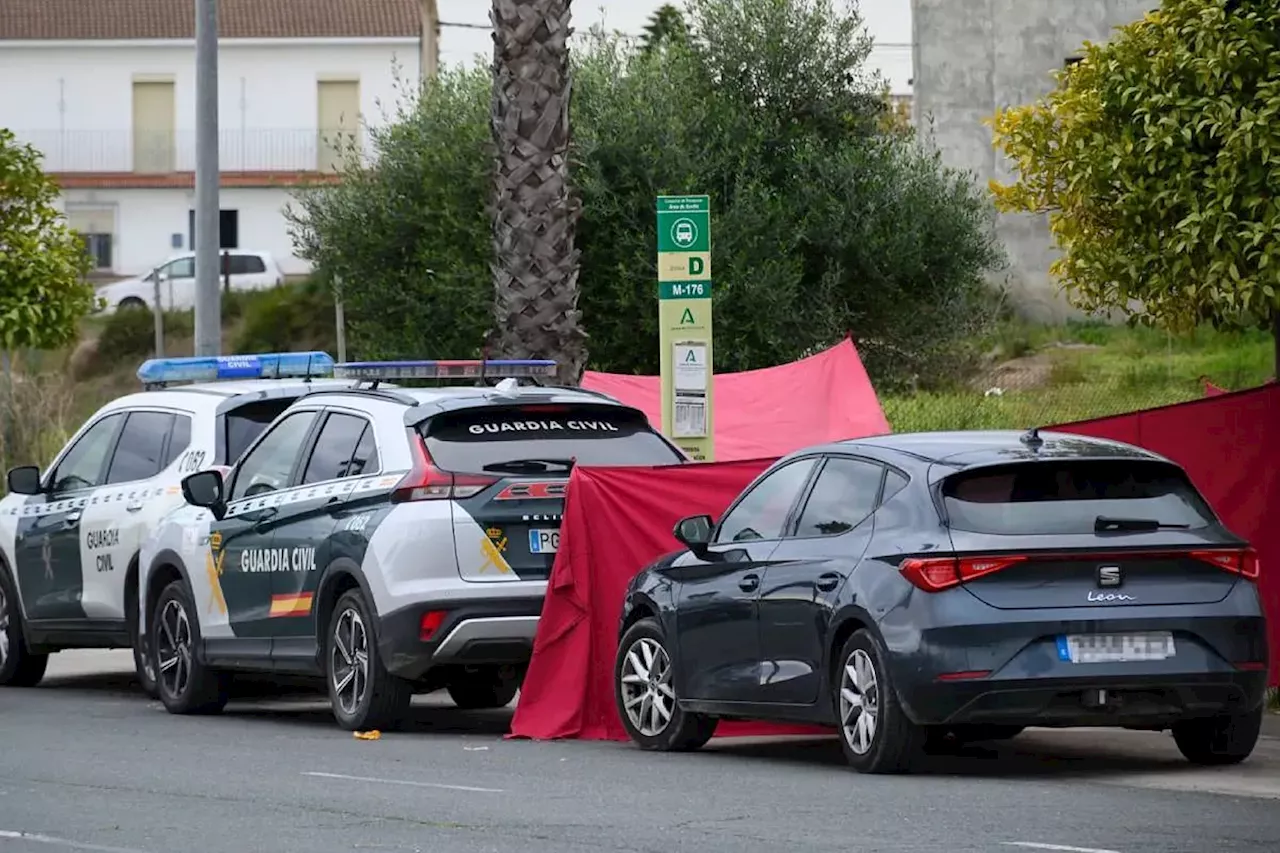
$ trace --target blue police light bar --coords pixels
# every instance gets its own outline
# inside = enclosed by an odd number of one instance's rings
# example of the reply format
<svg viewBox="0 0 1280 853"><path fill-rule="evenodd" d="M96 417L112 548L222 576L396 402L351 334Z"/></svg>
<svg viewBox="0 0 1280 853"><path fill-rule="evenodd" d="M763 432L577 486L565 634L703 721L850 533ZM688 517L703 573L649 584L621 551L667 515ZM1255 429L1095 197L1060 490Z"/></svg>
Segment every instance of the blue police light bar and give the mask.
<svg viewBox="0 0 1280 853"><path fill-rule="evenodd" d="M246 355L148 359L137 370L137 377L146 386L162 386L187 382L207 382L251 379L318 378L333 375L334 359L323 351L291 353L269 353Z"/></svg>
<svg viewBox="0 0 1280 853"><path fill-rule="evenodd" d="M337 378L347 378L380 381L407 379L464 379L554 376L557 368L556 362L551 360L416 360L403 361L343 362L335 365L333 375Z"/></svg>

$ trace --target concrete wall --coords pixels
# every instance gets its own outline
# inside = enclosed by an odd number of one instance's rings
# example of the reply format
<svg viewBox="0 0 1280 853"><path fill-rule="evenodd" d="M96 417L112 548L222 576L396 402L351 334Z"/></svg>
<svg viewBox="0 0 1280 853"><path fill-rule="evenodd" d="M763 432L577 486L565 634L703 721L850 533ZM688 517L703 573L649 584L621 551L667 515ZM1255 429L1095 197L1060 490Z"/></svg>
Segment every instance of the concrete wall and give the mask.
<svg viewBox="0 0 1280 853"><path fill-rule="evenodd" d="M1078 54L1084 41L1105 42L1114 27L1137 19L1158 5L1158 0L911 0L914 36L914 117L920 129L933 134L946 164L972 171L982 188L993 178L1007 182L1015 176L1008 162L992 145L991 127L983 123L1000 108L1033 102L1053 88L1051 72L1065 66L1067 58ZM1044 216L1000 215L996 230L1009 255L1008 283L1019 308L1030 317L1056 322L1074 314L1047 271L1056 254Z"/></svg>

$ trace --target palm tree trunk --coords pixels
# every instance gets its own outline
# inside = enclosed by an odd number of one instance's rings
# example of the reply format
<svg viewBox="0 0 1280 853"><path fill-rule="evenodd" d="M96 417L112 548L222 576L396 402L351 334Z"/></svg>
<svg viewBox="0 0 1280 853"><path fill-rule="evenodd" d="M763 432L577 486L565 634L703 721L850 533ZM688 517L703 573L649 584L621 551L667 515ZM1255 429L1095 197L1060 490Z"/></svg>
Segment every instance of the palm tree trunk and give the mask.
<svg viewBox="0 0 1280 853"><path fill-rule="evenodd" d="M567 41L570 34L570 0L493 0L491 11L494 45L491 123L496 155L493 213L495 328L490 342L495 355L507 358L551 358L560 362L559 383L578 384L586 362L586 337L578 308L579 253L574 247L574 234L580 206L570 187L568 163L571 80Z"/></svg>

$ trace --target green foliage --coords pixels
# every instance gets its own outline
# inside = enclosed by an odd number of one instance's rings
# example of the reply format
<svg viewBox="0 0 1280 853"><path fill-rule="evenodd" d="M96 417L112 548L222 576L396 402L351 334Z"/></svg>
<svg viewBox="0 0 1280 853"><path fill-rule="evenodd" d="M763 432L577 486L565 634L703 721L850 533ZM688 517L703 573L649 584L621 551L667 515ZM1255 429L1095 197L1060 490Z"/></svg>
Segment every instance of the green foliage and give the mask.
<svg viewBox="0 0 1280 853"><path fill-rule="evenodd" d="M906 134L881 132L886 107L881 81L863 67L871 47L857 15L828 0L692 0L687 15L689 37L651 53L627 49L619 39L598 33L575 59L572 172L584 206L575 241L581 252L581 298L593 370L657 373L655 196L666 193L711 193L717 371L757 368L793 360L853 333L869 368L883 388L920 374L939 376L961 369L964 338L988 322L984 276L1002 261L991 235L989 205L966 176L943 168L936 154ZM300 254L344 280L352 352L362 357L474 355L487 328L490 290L487 200L491 159L486 120L490 86L485 71L446 70L398 112L396 125L373 132L378 160L371 166L349 163L341 186L312 189L302 196L294 230Z"/></svg>
<svg viewBox="0 0 1280 853"><path fill-rule="evenodd" d="M462 358L478 356L491 318L490 225L485 206L490 193L489 112L490 80L486 69L463 71L443 68L437 79L426 81L417 98L400 104L394 123L369 130L377 162L368 166L353 158L345 165L342 183L308 188L286 214L298 254L314 263L326 277L340 279L350 351L365 359L432 356Z"/></svg>
<svg viewBox="0 0 1280 853"><path fill-rule="evenodd" d="M243 322L233 340L231 350L237 353L322 350L336 355L336 332L333 293L327 282L313 278L298 284L289 284L252 294L253 298L242 303ZM233 319L224 311L224 319Z"/></svg>
<svg viewBox="0 0 1280 853"><path fill-rule="evenodd" d="M683 16L675 6L669 3L657 8L644 28L644 35L641 40L640 49L644 54L651 54L662 49L665 45L678 42L682 43L687 40L688 29Z"/></svg>
<svg viewBox="0 0 1280 853"><path fill-rule="evenodd" d="M0 127L0 350L53 349L75 340L79 321L96 306L95 289L83 278L91 266L81 239L68 228L57 206L58 188L40 169L40 154L34 147L18 143L11 131Z"/></svg>
<svg viewBox="0 0 1280 853"><path fill-rule="evenodd" d="M151 357L155 351L154 315L150 306L118 310L108 316L97 339L96 358L91 366L103 371L121 363L136 363ZM176 312L166 312L164 316L164 329L166 338L182 332L180 325L184 315ZM190 312L186 312L185 334L189 336L192 332L192 322Z"/></svg>
<svg viewBox="0 0 1280 853"><path fill-rule="evenodd" d="M1001 112L993 120L997 145L1016 163L1020 178L1010 185L992 183L999 208L1010 211L1050 212L1051 229L1064 253L1053 267L1076 306L1089 310L1121 308L1135 321L1185 330L1203 321L1227 328L1265 324L1280 308L1280 165L1280 5L1272 0L1164 0L1159 9L1118 30L1106 45L1086 44L1082 61L1059 75L1057 88L1038 103Z"/></svg>

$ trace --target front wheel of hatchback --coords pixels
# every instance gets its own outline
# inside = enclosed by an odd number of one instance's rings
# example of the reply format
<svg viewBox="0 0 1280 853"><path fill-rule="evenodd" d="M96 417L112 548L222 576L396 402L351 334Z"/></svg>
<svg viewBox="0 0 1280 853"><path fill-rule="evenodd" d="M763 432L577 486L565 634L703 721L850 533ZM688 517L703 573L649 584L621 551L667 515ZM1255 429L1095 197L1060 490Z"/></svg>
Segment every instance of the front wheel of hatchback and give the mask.
<svg viewBox="0 0 1280 853"><path fill-rule="evenodd" d="M877 638L869 631L860 628L847 640L840 654L840 666L833 679L834 696L842 748L848 763L861 773L885 774L906 772L922 752L927 738L926 730L909 719L898 700L887 665L887 655Z"/></svg>
<svg viewBox="0 0 1280 853"><path fill-rule="evenodd" d="M1186 759L1195 764L1213 766L1237 764L1247 759L1255 747L1260 735L1264 711L1263 705L1259 705L1255 710L1237 714L1226 714L1213 717L1184 720L1173 725L1172 732L1176 744Z"/></svg>
<svg viewBox="0 0 1280 853"><path fill-rule="evenodd" d="M200 658L201 635L195 608L185 581L178 580L169 584L161 593L150 624L150 641L154 656L157 694L168 712L180 715L215 714L221 712L229 698L230 674L212 669Z"/></svg>
<svg viewBox="0 0 1280 853"><path fill-rule="evenodd" d="M340 727L348 731L389 730L398 727L408 714L413 692L413 684L386 671L378 650L374 623L370 609L359 590L350 590L339 598L331 616L326 646L328 663L328 689L334 716Z"/></svg>
<svg viewBox="0 0 1280 853"><path fill-rule="evenodd" d="M28 651L23 637L18 598L10 577L4 565L0 563L0 686L34 687L43 679L50 657L46 654L33 654Z"/></svg>
<svg viewBox="0 0 1280 853"><path fill-rule="evenodd" d="M630 626L621 639L615 663L615 697L619 715L630 738L643 749L661 751L693 751L705 745L713 735L717 724L716 718L686 711L679 706L674 688L674 667L661 626L655 619L645 618Z"/></svg>

